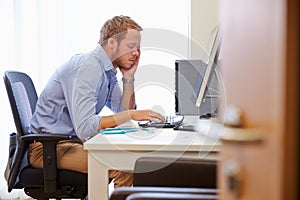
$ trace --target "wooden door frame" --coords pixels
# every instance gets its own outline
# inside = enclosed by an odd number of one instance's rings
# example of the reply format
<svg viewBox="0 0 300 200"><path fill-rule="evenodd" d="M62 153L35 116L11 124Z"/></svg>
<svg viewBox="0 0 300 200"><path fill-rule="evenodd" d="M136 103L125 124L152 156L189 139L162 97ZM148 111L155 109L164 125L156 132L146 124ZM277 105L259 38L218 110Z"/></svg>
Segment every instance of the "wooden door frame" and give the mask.
<svg viewBox="0 0 300 200"><path fill-rule="evenodd" d="M299 199L299 193L298 189L299 183L299 175L298 171L299 167L299 135L300 125L299 121L300 109L300 90L299 86L300 82L300 69L300 28L299 24L300 20L300 4L298 0L287 0L287 10L286 22L287 26L286 43L286 84L286 97L287 95L286 108L285 126L286 133L284 141L284 160L282 169L284 174L282 184L283 191L283 195L282 199Z"/></svg>

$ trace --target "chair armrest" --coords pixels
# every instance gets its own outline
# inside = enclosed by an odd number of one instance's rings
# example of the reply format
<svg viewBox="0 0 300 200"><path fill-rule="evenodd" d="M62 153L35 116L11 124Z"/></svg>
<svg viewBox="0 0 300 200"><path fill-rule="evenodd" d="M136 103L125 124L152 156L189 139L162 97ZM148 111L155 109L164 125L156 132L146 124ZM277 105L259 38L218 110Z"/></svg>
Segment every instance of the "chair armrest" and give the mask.
<svg viewBox="0 0 300 200"><path fill-rule="evenodd" d="M178 194L182 193L195 194L200 194L205 195L203 194L215 195L219 192L218 191L217 189L197 188L185 188L165 187L146 187L138 186L134 186L132 187L123 187L115 188L110 197L110 200L124 200L130 195L136 193L171 193Z"/></svg>
<svg viewBox="0 0 300 200"><path fill-rule="evenodd" d="M41 134L27 134L21 137L22 140L28 140L26 141L30 140L32 141L34 140L42 142L45 141L57 141L57 142L61 140L67 140L75 138L73 137L75 136L71 136L66 134L55 134L43 133Z"/></svg>
<svg viewBox="0 0 300 200"><path fill-rule="evenodd" d="M217 200L218 197L216 195L198 194L192 194L182 193L178 194L170 193L134 193L136 194L132 194L127 197L126 200Z"/></svg>
<svg viewBox="0 0 300 200"><path fill-rule="evenodd" d="M49 193L52 193L56 191L57 185L57 157L56 146L59 141L66 140L70 140L78 142L79 140L69 135L65 134L55 134L43 133L41 134L27 134L21 137L21 140L32 141L37 141L42 143L43 145L43 167L44 183L45 191Z"/></svg>

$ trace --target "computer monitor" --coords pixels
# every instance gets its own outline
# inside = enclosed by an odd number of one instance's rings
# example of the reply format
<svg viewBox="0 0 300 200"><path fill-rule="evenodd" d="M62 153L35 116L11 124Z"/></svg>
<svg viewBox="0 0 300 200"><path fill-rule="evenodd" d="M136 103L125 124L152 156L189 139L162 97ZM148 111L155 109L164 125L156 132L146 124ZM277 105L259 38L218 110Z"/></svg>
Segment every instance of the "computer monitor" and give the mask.
<svg viewBox="0 0 300 200"><path fill-rule="evenodd" d="M176 60L175 63L175 111L177 115L187 115L208 116L212 116L216 114L220 101L219 83L218 76L216 68L217 63L219 54L219 47L220 39L218 30L218 26L212 30L210 39L209 44L207 49L208 53L208 57L201 60Z"/></svg>
<svg viewBox="0 0 300 200"><path fill-rule="evenodd" d="M213 44L211 49L208 62L205 73L203 77L201 77L202 81L201 81L197 99L196 102L196 106L199 107L200 107L203 102L207 99L205 98L217 98L220 96L217 94L210 94L209 91L209 85L212 78L215 73L216 65L217 67L219 57L220 49L220 38L219 29L217 29L216 35L214 40L212 44Z"/></svg>

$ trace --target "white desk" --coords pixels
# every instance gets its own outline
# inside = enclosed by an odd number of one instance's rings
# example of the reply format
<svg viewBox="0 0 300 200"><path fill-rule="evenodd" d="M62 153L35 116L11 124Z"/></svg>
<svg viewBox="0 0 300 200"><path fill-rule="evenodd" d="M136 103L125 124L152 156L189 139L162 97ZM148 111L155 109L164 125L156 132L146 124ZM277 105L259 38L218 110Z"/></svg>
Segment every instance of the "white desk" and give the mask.
<svg viewBox="0 0 300 200"><path fill-rule="evenodd" d="M154 131L140 131L132 133L122 134L115 134L107 135L99 134L84 143L84 147L88 152L88 191L89 199L94 200L99 199L104 200L108 199L108 169L129 170L133 170L135 162L139 157L150 156L162 156L178 158L180 157L197 158L204 158L217 159L217 153L220 149L220 144L217 139L212 138L205 136L214 129L209 124L205 124L201 131L201 134L197 132L179 131L175 131L172 129L157 129Z"/></svg>

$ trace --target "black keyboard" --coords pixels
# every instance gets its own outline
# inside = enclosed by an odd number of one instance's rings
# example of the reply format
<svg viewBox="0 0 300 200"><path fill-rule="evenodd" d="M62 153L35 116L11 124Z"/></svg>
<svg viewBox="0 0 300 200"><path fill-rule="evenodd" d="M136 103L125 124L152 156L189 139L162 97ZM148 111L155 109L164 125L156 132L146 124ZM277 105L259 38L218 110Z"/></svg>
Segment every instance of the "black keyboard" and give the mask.
<svg viewBox="0 0 300 200"><path fill-rule="evenodd" d="M184 118L184 116L166 116L166 121L164 122L152 122L148 121L146 122L142 121L144 122L138 122L139 126L144 127L148 127L165 128L172 128L181 124Z"/></svg>

